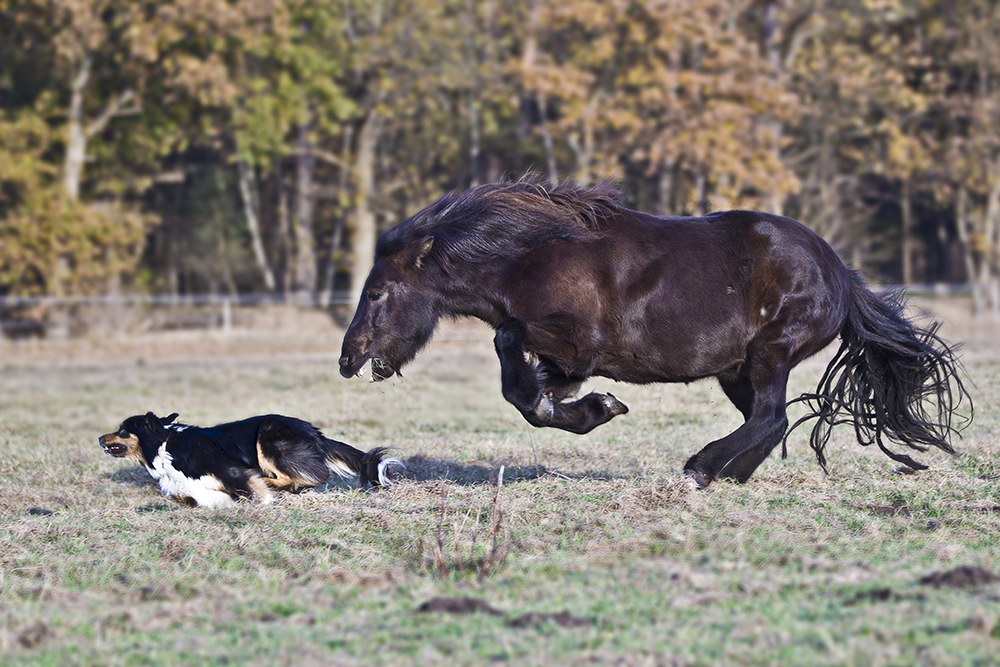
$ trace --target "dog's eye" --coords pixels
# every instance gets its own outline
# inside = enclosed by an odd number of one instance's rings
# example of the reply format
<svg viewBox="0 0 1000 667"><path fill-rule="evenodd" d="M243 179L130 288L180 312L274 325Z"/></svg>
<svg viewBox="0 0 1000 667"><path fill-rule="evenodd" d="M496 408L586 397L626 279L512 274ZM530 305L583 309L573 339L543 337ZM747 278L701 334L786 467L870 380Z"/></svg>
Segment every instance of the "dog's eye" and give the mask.
<svg viewBox="0 0 1000 667"><path fill-rule="evenodd" d="M128 435L128 433L123 429L121 429L118 433L119 436L122 437L127 437Z"/></svg>

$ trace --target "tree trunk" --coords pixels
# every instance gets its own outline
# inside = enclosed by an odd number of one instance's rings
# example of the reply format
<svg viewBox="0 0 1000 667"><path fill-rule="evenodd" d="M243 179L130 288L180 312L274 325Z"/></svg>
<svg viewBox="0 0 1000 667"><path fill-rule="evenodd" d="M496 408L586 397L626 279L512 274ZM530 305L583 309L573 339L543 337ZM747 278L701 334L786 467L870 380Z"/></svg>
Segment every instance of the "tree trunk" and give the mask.
<svg viewBox="0 0 1000 667"><path fill-rule="evenodd" d="M354 218L351 233L351 243L353 254L351 274L351 302L356 305L360 300L365 282L373 264L377 235L375 215L371 207L371 200L374 193L376 146L381 130L382 122L377 111L372 110L366 118L359 134L355 158L354 172L356 188Z"/></svg>
<svg viewBox="0 0 1000 667"><path fill-rule="evenodd" d="M267 291L272 293L275 289L275 280L266 256L261 238L257 203L255 195L256 190L254 173L253 168L243 160L237 161L239 187L248 229L251 236L253 252L262 274Z"/></svg>
<svg viewBox="0 0 1000 667"><path fill-rule="evenodd" d="M696 176L695 189L696 194L695 211L695 215L700 216L704 216L707 212L707 183L706 170L704 166L700 166Z"/></svg>
<svg viewBox="0 0 1000 667"><path fill-rule="evenodd" d="M87 123L84 110L84 94L90 77L91 61L89 54L84 53L79 64L79 69L72 72L70 84L70 102L68 112L66 146L64 161L63 178L64 188L69 199L73 201L78 200L89 138L102 131L114 117L138 113L142 105L132 89L124 90L108 101L107 105L95 119Z"/></svg>
<svg viewBox="0 0 1000 667"><path fill-rule="evenodd" d="M674 187L674 177L676 159L665 161L660 167L658 186L658 201L657 212L661 215L673 215Z"/></svg>
<svg viewBox="0 0 1000 667"><path fill-rule="evenodd" d="M543 95L539 94L536 97L539 112L540 124L542 134L543 142L547 157L549 182L554 187L558 185L558 178L556 162L554 154L554 146L548 123L546 102Z"/></svg>
<svg viewBox="0 0 1000 667"><path fill-rule="evenodd" d="M67 142L65 155L63 179L65 191L70 200L74 201L78 200L81 179L86 156L87 138L84 115L83 104L84 92L89 78L91 62L89 55L84 55L80 64L80 69L72 74L70 85L70 102L68 114Z"/></svg>
<svg viewBox="0 0 1000 667"><path fill-rule="evenodd" d="M913 222L912 217L911 190L909 177L905 177L903 182L901 198L902 235L901 242L902 264L902 282L906 285L911 285L913 280L912 259L913 248L912 243L912 228Z"/></svg>
<svg viewBox="0 0 1000 667"><path fill-rule="evenodd" d="M214 223L216 234L216 240L219 258L218 259L223 280L230 297L235 300L238 296L238 289L232 272L231 261L224 224L220 218L216 217Z"/></svg>
<svg viewBox="0 0 1000 667"><path fill-rule="evenodd" d="M322 302L324 306L329 305L329 300L334 288L337 269L341 258L340 249L342 244L345 226L343 215L339 215L336 222L327 260L327 267L324 282ZM353 134L353 127L348 125L344 127L338 191L338 195L343 208L343 202L347 201L348 195L348 184L349 176L347 166L350 162L350 152Z"/></svg>
<svg viewBox="0 0 1000 667"><path fill-rule="evenodd" d="M471 91L469 98L470 147L469 149L470 169L470 187L475 187L479 185L480 143L480 136L478 100L476 96L479 91Z"/></svg>
<svg viewBox="0 0 1000 667"><path fill-rule="evenodd" d="M315 160L312 143L309 138L307 125L300 125L298 133L296 167L296 191L294 231L295 235L295 289L302 296L312 292L316 286L317 271L313 223L314 219L314 204L313 181Z"/></svg>
<svg viewBox="0 0 1000 667"><path fill-rule="evenodd" d="M278 280L282 292L287 296L292 288L292 274L294 270L295 260L294 248L292 241L291 226L287 190L284 180L280 161L277 165L277 176L276 181L278 192L278 204L277 211L278 221L278 250L281 258L278 271Z"/></svg>
<svg viewBox="0 0 1000 667"><path fill-rule="evenodd" d="M970 244L969 233L970 228L968 194L966 187L963 183L959 188L956 204L956 229L963 256L966 278L970 285L973 301L973 317L981 317L984 307L982 293L977 284L977 273L974 252Z"/></svg>
<svg viewBox="0 0 1000 667"><path fill-rule="evenodd" d="M599 90L588 99L584 113L581 120L582 126L582 139L577 137L576 133L570 133L568 140L569 145L577 157L577 163L575 179L578 185L586 186L592 183L592 165L595 152L594 123L595 110L603 98L603 90Z"/></svg>
<svg viewBox="0 0 1000 667"><path fill-rule="evenodd" d="M986 210L984 215L983 236L983 256L980 266L979 282L983 291L988 295L994 320L1000 319L1000 294L995 284L998 260L997 253L1000 248L1000 157L990 168L991 185Z"/></svg>

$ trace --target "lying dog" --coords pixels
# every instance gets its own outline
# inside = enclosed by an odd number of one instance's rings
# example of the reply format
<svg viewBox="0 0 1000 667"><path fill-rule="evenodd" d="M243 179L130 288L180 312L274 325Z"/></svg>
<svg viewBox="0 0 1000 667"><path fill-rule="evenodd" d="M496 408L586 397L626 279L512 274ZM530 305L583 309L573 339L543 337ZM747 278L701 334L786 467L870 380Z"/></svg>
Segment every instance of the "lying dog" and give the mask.
<svg viewBox="0 0 1000 667"><path fill-rule="evenodd" d="M108 456L128 459L145 466L167 497L191 506L230 507L242 496L267 505L276 499L272 489L299 490L326 482L331 472L343 477L360 477L360 485L386 486L392 483L391 474L402 468L400 460L385 457L386 449L379 447L365 453L349 445L327 438L312 424L295 418L279 415L264 415L206 428L175 423L176 413L164 418L149 413L127 418L116 432L100 436L99 442Z"/></svg>

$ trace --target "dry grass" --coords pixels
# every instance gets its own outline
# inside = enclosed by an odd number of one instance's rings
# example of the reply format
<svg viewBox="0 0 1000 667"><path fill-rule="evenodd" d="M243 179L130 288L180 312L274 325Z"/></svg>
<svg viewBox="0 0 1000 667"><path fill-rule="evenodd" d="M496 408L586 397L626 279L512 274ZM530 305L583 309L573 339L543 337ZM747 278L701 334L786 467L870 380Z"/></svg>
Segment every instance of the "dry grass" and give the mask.
<svg viewBox="0 0 1000 667"><path fill-rule="evenodd" d="M531 428L502 398L489 331L474 323L447 323L402 379L378 384L340 379L336 364L342 332L313 314L275 316L273 325L222 333L178 333L51 343L0 344L0 651L5 664L196 664L252 661L265 664L476 664L480 662L634 664L989 664L1000 651L1000 586L988 582L970 589L924 586L920 578L962 565L1000 574L1000 415L1000 328L968 322L962 303L928 303L947 319L945 336L966 342L964 354L978 411L954 458L935 453L916 457L932 467L916 475L898 474L892 461L851 441L849 429L838 430L828 452L831 475L821 473L802 433L792 437L787 461L772 456L746 486L720 482L698 492L677 473L691 452L738 426L739 417L714 384L612 387L632 411L585 437ZM184 422L209 424L264 412L283 412L316 422L331 436L364 448L390 444L409 466L408 479L388 491L363 493L334 480L314 492L283 495L277 505L220 511L182 508L164 500L144 470L104 456L95 440L130 414L180 412ZM435 597L480 599L501 613L416 613L420 604ZM825 364L816 358L793 373L790 395L811 388Z"/></svg>

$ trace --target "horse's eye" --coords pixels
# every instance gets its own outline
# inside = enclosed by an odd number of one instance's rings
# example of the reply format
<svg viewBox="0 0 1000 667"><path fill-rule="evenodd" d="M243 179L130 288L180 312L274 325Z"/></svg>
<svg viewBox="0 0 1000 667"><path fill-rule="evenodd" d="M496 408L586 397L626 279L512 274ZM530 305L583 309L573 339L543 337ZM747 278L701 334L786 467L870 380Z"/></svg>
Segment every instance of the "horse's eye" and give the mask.
<svg viewBox="0 0 1000 667"><path fill-rule="evenodd" d="M381 299L383 295L381 292L368 292L367 296L369 300L373 302L377 301Z"/></svg>

